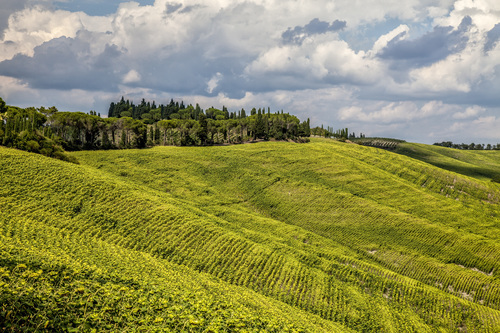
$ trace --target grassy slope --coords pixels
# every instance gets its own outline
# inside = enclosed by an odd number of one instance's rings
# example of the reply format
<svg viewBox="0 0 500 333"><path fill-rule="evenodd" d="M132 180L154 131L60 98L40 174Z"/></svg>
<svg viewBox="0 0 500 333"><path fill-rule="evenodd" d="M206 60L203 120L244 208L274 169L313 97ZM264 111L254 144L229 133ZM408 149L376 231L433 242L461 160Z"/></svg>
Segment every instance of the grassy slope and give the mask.
<svg viewBox="0 0 500 333"><path fill-rule="evenodd" d="M492 332L500 330L499 245L500 189L498 185L466 178L386 151L314 138L311 144L271 143L221 147L179 148L165 147L143 150L73 153L84 165L76 166L6 149L0 151L4 182L0 183L0 198L6 202L0 218L3 238L2 261L9 274L26 280L16 265L25 264L32 273L42 266L44 276L48 276L54 264L68 272L68 287L77 299L84 300L88 297L76 284L96 284L90 295L104 287L118 294L119 287L133 285L129 303L138 302L141 289L167 301L165 308L132 312L136 307L125 309L120 301L110 308L126 317L114 325L160 327L207 328L209 323L227 329L228 318L248 329L281 325L277 330L293 325L310 331L344 329L375 331L452 331L464 328ZM103 296L88 310L112 328L114 318L109 319L99 306L109 298ZM221 312L213 310L228 300L233 302ZM94 325L91 319L70 325ZM199 300L205 304L202 314L195 305ZM165 284L170 287L158 290L156 286ZM43 292L44 288L34 288L33 293ZM199 285L209 286L203 293ZM58 294L50 294L55 303Z"/></svg>
<svg viewBox="0 0 500 333"><path fill-rule="evenodd" d="M222 234L222 230L202 219L187 206L160 194L152 195L143 194L146 188L128 184L88 167L73 165L36 155L0 147L2 178L0 189L1 206L0 225L0 328L15 331L25 330L82 331L101 330L130 331L179 331L183 330L220 331L250 330L289 331L348 331L341 326L244 288L235 287L221 280L162 259L152 247L166 245L165 237L169 231L195 229ZM158 236L156 243L147 241Z"/></svg>
<svg viewBox="0 0 500 333"><path fill-rule="evenodd" d="M411 143L401 143L396 150L396 152L410 157L418 159L441 168L458 173L472 177L485 180L489 180L495 176L500 176L500 154L496 151L475 151L461 150L430 145Z"/></svg>

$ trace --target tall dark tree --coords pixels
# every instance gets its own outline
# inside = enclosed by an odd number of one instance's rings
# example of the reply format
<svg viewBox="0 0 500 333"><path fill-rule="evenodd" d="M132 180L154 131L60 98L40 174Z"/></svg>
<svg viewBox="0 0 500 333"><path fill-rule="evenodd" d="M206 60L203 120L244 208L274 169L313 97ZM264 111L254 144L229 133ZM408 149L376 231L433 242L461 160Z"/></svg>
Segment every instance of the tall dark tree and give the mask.
<svg viewBox="0 0 500 333"><path fill-rule="evenodd" d="M7 108L6 103L0 96L0 113L4 113L7 112Z"/></svg>
<svg viewBox="0 0 500 333"><path fill-rule="evenodd" d="M206 144L207 139L208 135L208 123L206 117L203 113L200 113L199 116L199 127L198 136L202 144Z"/></svg>

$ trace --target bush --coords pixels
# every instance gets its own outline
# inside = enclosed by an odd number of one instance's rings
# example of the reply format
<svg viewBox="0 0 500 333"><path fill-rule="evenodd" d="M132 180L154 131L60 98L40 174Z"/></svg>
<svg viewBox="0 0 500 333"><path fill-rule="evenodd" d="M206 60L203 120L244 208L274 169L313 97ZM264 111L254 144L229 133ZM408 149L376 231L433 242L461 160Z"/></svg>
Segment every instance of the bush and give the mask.
<svg viewBox="0 0 500 333"><path fill-rule="evenodd" d="M26 142L26 148L28 152L31 152L38 153L40 148L40 144L36 141L32 140L28 140L30 141Z"/></svg>

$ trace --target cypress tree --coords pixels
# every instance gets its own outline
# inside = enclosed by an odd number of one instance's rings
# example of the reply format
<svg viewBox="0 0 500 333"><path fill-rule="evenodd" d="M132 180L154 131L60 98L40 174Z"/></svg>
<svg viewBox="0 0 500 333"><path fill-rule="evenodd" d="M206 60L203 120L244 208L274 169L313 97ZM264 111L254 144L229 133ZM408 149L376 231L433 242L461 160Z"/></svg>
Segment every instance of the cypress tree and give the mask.
<svg viewBox="0 0 500 333"><path fill-rule="evenodd" d="M4 123L1 112L0 115L0 143L2 142L3 136L5 133L5 128Z"/></svg>
<svg viewBox="0 0 500 333"><path fill-rule="evenodd" d="M114 117L114 112L115 106L114 102L111 102L108 112L108 118Z"/></svg>
<svg viewBox="0 0 500 333"><path fill-rule="evenodd" d="M8 109L4 100L0 97L0 113L4 113L7 112Z"/></svg>
<svg viewBox="0 0 500 333"><path fill-rule="evenodd" d="M159 144L160 136L160 130L156 124L155 126L155 143Z"/></svg>
<svg viewBox="0 0 500 333"><path fill-rule="evenodd" d="M120 145L122 148L126 146L127 144L127 136L125 131L123 128L121 138Z"/></svg>
<svg viewBox="0 0 500 333"><path fill-rule="evenodd" d="M205 114L201 113L200 112L199 119L200 128L198 132L198 137L199 137L202 144L205 144L208 136L208 125L207 120Z"/></svg>
<svg viewBox="0 0 500 333"><path fill-rule="evenodd" d="M267 115L265 115L263 116L264 134L264 139L267 140L269 139L270 130L269 123L269 119Z"/></svg>

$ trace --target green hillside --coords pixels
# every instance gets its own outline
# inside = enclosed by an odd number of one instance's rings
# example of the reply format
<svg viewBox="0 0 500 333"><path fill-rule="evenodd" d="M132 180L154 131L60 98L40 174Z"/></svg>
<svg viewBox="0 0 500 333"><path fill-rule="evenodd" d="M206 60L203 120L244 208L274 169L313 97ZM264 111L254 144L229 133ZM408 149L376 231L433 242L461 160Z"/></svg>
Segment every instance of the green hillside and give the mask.
<svg viewBox="0 0 500 333"><path fill-rule="evenodd" d="M141 150L88 151L70 153L80 161L80 166L0 146L0 268L0 327L5 330L110 331L191 331L214 332L251 331L362 332L500 332L500 185L456 174L407 157L379 149L314 138L307 144L279 142L207 147L157 147Z"/></svg>
<svg viewBox="0 0 500 333"><path fill-rule="evenodd" d="M441 168L458 173L483 180L500 179L500 155L498 151L486 150L462 150L431 145L427 145L414 143L400 143L395 151L396 152L414 158L421 160Z"/></svg>

